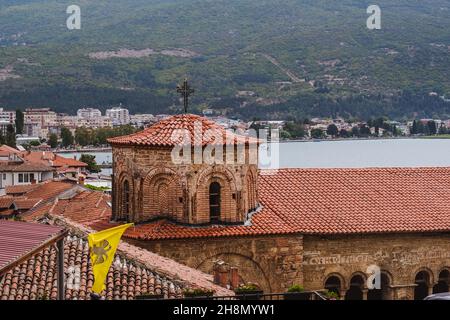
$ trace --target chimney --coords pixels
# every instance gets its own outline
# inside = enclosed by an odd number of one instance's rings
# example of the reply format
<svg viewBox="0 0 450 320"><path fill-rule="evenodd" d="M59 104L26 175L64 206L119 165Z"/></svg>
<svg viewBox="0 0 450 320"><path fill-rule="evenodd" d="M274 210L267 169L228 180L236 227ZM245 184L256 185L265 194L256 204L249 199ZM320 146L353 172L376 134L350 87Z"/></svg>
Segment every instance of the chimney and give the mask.
<svg viewBox="0 0 450 320"><path fill-rule="evenodd" d="M240 280L238 272L238 268L232 267L227 263L221 260L215 261L213 266L214 278L214 283L228 289L233 289L239 287Z"/></svg>
<svg viewBox="0 0 450 320"><path fill-rule="evenodd" d="M230 272L230 281L231 289L233 289L238 288L240 283L240 279L238 269L237 267L231 267Z"/></svg>

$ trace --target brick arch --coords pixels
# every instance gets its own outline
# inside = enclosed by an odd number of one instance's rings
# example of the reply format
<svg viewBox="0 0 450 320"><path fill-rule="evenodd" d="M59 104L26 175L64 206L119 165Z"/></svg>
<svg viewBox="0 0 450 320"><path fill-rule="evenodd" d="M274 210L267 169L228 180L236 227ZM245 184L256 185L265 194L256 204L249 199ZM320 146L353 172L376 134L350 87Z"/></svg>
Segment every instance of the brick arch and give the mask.
<svg viewBox="0 0 450 320"><path fill-rule="evenodd" d="M249 168L245 177L245 186L244 209L244 213L246 213L250 211L255 209L258 205L257 186L257 174L255 169Z"/></svg>
<svg viewBox="0 0 450 320"><path fill-rule="evenodd" d="M340 292L343 292L343 290L347 290L347 284L350 279L347 280L341 273L335 272L331 272L333 273L328 273L323 279L323 288L325 288L326 283L329 278L333 277L337 277L340 281Z"/></svg>
<svg viewBox="0 0 450 320"><path fill-rule="evenodd" d="M415 269L413 273L410 275L410 279L411 283L415 283L415 278L418 273L423 271L428 273L429 277L429 285L435 283L435 277L433 272L430 268L426 267L420 267L416 269Z"/></svg>
<svg viewBox="0 0 450 320"><path fill-rule="evenodd" d="M183 207L182 194L183 194L179 176L174 170L163 167L159 167L150 171L143 180L141 189L142 211L143 220L148 220L160 217L164 217L179 221L183 221Z"/></svg>
<svg viewBox="0 0 450 320"><path fill-rule="evenodd" d="M367 286L367 274L361 271L355 271L357 272L353 272L349 277L348 282L346 287L349 288L350 286L351 279L355 276L360 276L363 280L363 285L365 289Z"/></svg>
<svg viewBox="0 0 450 320"><path fill-rule="evenodd" d="M269 278L266 274L264 270L257 261L246 255L241 253L235 252L231 252L227 251L225 252L221 252L210 256L199 263L195 268L200 270L206 273L212 273L213 269L213 265L215 260L222 260L230 264L230 266L234 266L238 268L238 272L241 279L244 283L252 282L253 283L257 283L263 291L268 293L272 292L272 287Z"/></svg>
<svg viewBox="0 0 450 320"><path fill-rule="evenodd" d="M116 204L117 208L115 216L115 219L120 219L127 218L131 221L133 219L134 207L134 181L128 173L124 171L120 173L119 177L117 180L117 187L115 192L117 200ZM125 218L124 206L123 208L124 202L124 184L127 180L129 184L129 209L126 217Z"/></svg>
<svg viewBox="0 0 450 320"><path fill-rule="evenodd" d="M233 192L237 191L236 180L235 176L231 170L224 166L210 166L205 169L199 173L196 183L197 186L204 184L205 182L211 178L211 176L218 175L223 176L224 180L229 182L232 190Z"/></svg>
<svg viewBox="0 0 450 320"><path fill-rule="evenodd" d="M239 220L237 212L237 205L238 197L234 175L226 168L222 167L215 169L211 167L201 172L197 180L197 191L195 199L194 222L197 223L210 223L209 190L210 183L218 182L221 188L220 193L221 202L220 209L220 220L226 222L235 222Z"/></svg>

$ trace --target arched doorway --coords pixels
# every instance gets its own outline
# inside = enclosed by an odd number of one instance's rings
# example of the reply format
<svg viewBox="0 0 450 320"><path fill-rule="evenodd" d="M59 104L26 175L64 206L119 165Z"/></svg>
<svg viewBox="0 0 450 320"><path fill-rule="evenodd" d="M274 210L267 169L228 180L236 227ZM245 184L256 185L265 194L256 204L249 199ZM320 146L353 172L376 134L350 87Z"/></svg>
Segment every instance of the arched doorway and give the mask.
<svg viewBox="0 0 450 320"><path fill-rule="evenodd" d="M351 278L350 283L349 289L347 291L345 295L345 300L363 300L363 296L364 280L362 276L360 275L356 275Z"/></svg>
<svg viewBox="0 0 450 320"><path fill-rule="evenodd" d="M439 274L438 282L433 288L433 293L440 293L449 292L450 277L450 273L448 270L444 269Z"/></svg>
<svg viewBox="0 0 450 320"><path fill-rule="evenodd" d="M418 272L415 278L415 282L416 286L414 290L414 300L422 300L427 296L429 295L430 277L429 273L426 271L421 271L419 272Z"/></svg>
<svg viewBox="0 0 450 320"><path fill-rule="evenodd" d="M220 195L221 187L219 183L217 182L213 182L210 184L209 191L209 195L210 217L210 222L212 223L216 223L220 221L220 207L221 203Z"/></svg>
<svg viewBox="0 0 450 320"><path fill-rule="evenodd" d="M390 284L390 280L387 274L383 272L381 274L381 278L380 289L372 289L368 290L367 296L367 300L392 300Z"/></svg>
<svg viewBox="0 0 450 320"><path fill-rule="evenodd" d="M326 279L324 288L331 292L335 292L340 298L341 284L341 280L336 276L331 276Z"/></svg>

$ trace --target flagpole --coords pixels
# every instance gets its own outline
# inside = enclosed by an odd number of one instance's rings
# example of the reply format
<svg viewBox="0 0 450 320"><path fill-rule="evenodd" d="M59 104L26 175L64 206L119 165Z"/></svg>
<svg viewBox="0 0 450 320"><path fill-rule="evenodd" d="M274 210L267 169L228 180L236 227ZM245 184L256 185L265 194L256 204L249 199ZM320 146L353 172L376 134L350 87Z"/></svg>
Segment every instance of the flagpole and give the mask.
<svg viewBox="0 0 450 320"><path fill-rule="evenodd" d="M65 300L64 283L65 282L64 275L64 237L57 242L58 260L58 300Z"/></svg>

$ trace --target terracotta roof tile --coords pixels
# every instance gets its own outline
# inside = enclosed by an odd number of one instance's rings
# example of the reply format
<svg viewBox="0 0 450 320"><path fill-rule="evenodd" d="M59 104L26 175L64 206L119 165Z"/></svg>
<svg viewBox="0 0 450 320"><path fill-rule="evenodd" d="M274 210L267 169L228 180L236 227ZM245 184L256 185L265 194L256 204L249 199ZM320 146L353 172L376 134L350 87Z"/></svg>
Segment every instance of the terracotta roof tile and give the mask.
<svg viewBox="0 0 450 320"><path fill-rule="evenodd" d="M48 166L40 163L35 163L28 161L24 161L26 162L12 163L10 162L6 164L0 164L0 171L9 172L19 172L36 171L45 172L54 171L54 168Z"/></svg>
<svg viewBox="0 0 450 320"><path fill-rule="evenodd" d="M58 168L63 167L86 167L87 165L86 163L70 158L66 158L49 151L37 151L33 152L25 151L20 154L23 159L31 163L44 165L50 167Z"/></svg>
<svg viewBox="0 0 450 320"><path fill-rule="evenodd" d="M90 190L82 190L68 199L57 199L25 214L24 219L28 221L32 221L41 217L47 213L65 217L82 224L86 226L90 226L105 219L109 220L111 213L111 208L109 204L111 200L111 197L103 192Z"/></svg>
<svg viewBox="0 0 450 320"><path fill-rule="evenodd" d="M15 198L14 200L14 204L17 210L28 210L34 207L42 201L42 199L38 198Z"/></svg>
<svg viewBox="0 0 450 320"><path fill-rule="evenodd" d="M219 143L220 144L227 144L229 140L230 144L253 143L257 143L256 139L234 134L209 119L197 115L189 114L182 114L169 117L144 130L131 135L112 138L108 139L108 142L113 145L128 145L163 146L173 146L182 142L183 137L179 135L172 135L179 130L185 130L189 137L191 145L203 145ZM196 125L202 130L197 133L195 129ZM221 141L215 140L214 136L221 137Z"/></svg>
<svg viewBox="0 0 450 320"><path fill-rule="evenodd" d="M313 234L385 233L394 232L450 232L450 168L369 168L367 169L281 169L277 171L262 171L259 176L259 195L261 206L252 216L246 225L224 226L186 226L163 220L138 225L127 230L124 236L135 239L160 239L241 236L296 233ZM69 201L65 207L61 204L55 206L54 213L67 216L99 231L112 226L109 222L111 212L109 206L104 206L105 210L100 210L92 205L94 200L86 201L91 204L90 209L86 209L75 199L71 205ZM39 208L41 212L52 209L50 203L47 208Z"/></svg>
<svg viewBox="0 0 450 320"><path fill-rule="evenodd" d="M57 254L55 246L51 246L19 266L8 272L0 279L0 300L33 300L46 298L52 300L57 298ZM121 299L133 299L136 295L149 294L161 294L166 298L182 298L182 290L185 285L171 280L135 262L116 255L114 262L109 271L106 281L106 290L101 294L106 300ZM65 289L65 299L70 300L89 300L92 286L94 279L89 254L89 247L86 239L73 235L65 239L64 255L65 259L64 264L66 276Z"/></svg>
<svg viewBox="0 0 450 320"><path fill-rule="evenodd" d="M21 152L20 151L7 145L1 145L0 148L0 150L5 152L17 154Z"/></svg>
<svg viewBox="0 0 450 320"><path fill-rule="evenodd" d="M10 196L4 196L0 197L0 209L5 209L10 208L14 201L14 198Z"/></svg>
<svg viewBox="0 0 450 320"><path fill-rule="evenodd" d="M6 194L11 195L13 195L22 194L32 190L38 187L38 185L36 184L30 184L26 185L23 185L7 186L5 189Z"/></svg>

